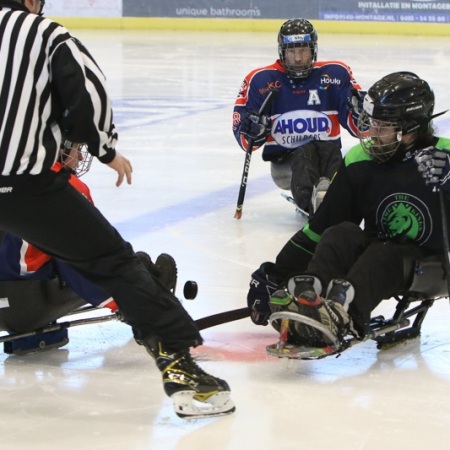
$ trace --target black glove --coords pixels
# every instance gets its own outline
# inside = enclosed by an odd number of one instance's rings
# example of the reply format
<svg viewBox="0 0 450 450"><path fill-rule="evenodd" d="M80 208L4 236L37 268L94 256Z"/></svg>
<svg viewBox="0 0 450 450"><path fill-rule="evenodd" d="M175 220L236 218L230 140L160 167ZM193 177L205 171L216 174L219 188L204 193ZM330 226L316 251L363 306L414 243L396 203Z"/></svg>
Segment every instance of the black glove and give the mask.
<svg viewBox="0 0 450 450"><path fill-rule="evenodd" d="M248 139L252 139L254 144L255 145L260 146L264 144L268 135L270 134L271 122L270 118L268 116L264 115L259 116L256 112L251 112L242 120L241 124L240 133Z"/></svg>
<svg viewBox="0 0 450 450"><path fill-rule="evenodd" d="M278 285L270 279L266 272L268 267L272 266L275 264L268 262L262 264L260 268L253 273L250 283L250 288L247 297L247 303L251 310L251 320L257 325L261 325L265 326L268 324L268 320L271 313L269 303L271 295L278 289Z"/></svg>
<svg viewBox="0 0 450 450"><path fill-rule="evenodd" d="M434 147L428 147L418 152L415 157L415 160L418 165L418 170L424 179L426 184L434 188L450 191L450 152L438 149Z"/></svg>
<svg viewBox="0 0 450 450"><path fill-rule="evenodd" d="M347 104L348 109L351 113L356 123L357 119L363 110L363 101L367 91L360 91L355 88L351 88L351 93L348 99L348 106Z"/></svg>

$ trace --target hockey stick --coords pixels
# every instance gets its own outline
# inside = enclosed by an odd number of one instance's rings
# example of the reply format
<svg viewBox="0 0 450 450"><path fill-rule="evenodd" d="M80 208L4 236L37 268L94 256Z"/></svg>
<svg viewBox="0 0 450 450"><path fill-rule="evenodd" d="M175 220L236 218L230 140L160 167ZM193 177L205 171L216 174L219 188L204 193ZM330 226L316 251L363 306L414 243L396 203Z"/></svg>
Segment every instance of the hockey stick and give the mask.
<svg viewBox="0 0 450 450"><path fill-rule="evenodd" d="M30 332L17 333L13 333L6 336L0 337L0 343L7 342L22 338L35 336L42 333L46 333L83 325L106 322L113 320L120 320L120 313L116 312L108 315L91 318L87 318L52 324ZM201 330L223 324L242 319L250 316L250 308L246 307L228 311L201 318L195 321L200 331ZM76 314L82 312L88 312L97 308L87 307L76 310L70 314Z"/></svg>
<svg viewBox="0 0 450 450"><path fill-rule="evenodd" d="M251 311L249 307L243 307L245 308L236 309L216 314L202 318L198 319L195 321L200 331L201 330L223 324L242 319L250 316Z"/></svg>
<svg viewBox="0 0 450 450"><path fill-rule="evenodd" d="M30 332L17 333L13 333L6 336L0 337L0 343L22 338L35 336L42 333L46 333L65 329L77 326L89 324L105 322L113 320L120 320L119 313L114 313L104 316L89 318L81 319L70 321L52 324L35 330Z"/></svg>
<svg viewBox="0 0 450 450"><path fill-rule="evenodd" d="M439 189L439 196L440 204L442 227L443 236L444 254L444 264L446 272L447 282L448 295L450 301L450 247L448 233L447 213L447 209L446 202L447 200L444 193L442 189Z"/></svg>
<svg viewBox="0 0 450 450"><path fill-rule="evenodd" d="M235 214L234 213L234 218L239 219L242 217L242 211L246 189L247 185L248 175L252 152L254 141L252 138L248 138L247 147L245 157L243 170ZM267 112L269 107L271 103L278 93L278 89L273 89L269 91L269 92L258 112L258 116L260 116Z"/></svg>

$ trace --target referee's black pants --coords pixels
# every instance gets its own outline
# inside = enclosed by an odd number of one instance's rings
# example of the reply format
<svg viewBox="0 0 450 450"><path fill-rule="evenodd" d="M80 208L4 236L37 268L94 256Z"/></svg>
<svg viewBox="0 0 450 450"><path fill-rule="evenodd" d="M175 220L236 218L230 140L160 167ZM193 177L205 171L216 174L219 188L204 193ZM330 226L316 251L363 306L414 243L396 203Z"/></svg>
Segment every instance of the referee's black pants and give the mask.
<svg viewBox="0 0 450 450"><path fill-rule="evenodd" d="M201 344L202 339L195 323L172 293L163 287L143 266L131 247L99 211L95 206L69 184L67 174L48 172L37 176L23 175L8 177L0 177L0 229L17 235L39 248L46 253L72 265L89 280L101 287L115 299L125 322L131 326L136 340L145 342L155 338L160 339L166 351L177 351Z"/></svg>

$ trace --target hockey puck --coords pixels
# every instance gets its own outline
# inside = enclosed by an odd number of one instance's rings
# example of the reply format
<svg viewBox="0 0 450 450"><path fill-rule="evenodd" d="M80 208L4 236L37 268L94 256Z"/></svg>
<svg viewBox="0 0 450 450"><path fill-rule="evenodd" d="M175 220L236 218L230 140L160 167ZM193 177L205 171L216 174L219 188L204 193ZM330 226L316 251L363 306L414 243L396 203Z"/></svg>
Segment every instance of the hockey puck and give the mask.
<svg viewBox="0 0 450 450"><path fill-rule="evenodd" d="M194 281L187 281L184 286L183 290L183 294L185 298L185 299L192 300L196 298L198 291L198 284Z"/></svg>

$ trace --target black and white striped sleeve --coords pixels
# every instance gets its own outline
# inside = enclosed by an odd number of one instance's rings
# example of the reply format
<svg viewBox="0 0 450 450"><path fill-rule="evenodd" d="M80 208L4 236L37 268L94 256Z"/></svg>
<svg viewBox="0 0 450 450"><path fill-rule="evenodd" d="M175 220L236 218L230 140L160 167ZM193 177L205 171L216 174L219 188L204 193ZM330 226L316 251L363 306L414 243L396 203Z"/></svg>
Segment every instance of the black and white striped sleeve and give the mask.
<svg viewBox="0 0 450 450"><path fill-rule="evenodd" d="M106 91L104 75L85 47L77 40L71 37L58 44L52 53L51 60L52 86L54 93L61 103L62 111L61 125L64 136L72 142L86 142L91 153L103 162L108 163L114 158L116 141L118 137L112 120L113 116L110 99Z"/></svg>

